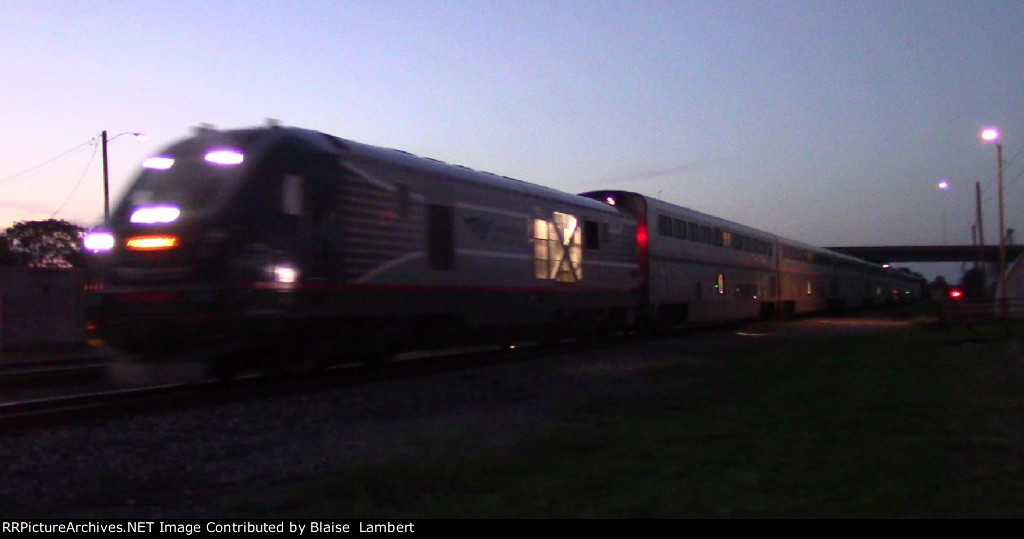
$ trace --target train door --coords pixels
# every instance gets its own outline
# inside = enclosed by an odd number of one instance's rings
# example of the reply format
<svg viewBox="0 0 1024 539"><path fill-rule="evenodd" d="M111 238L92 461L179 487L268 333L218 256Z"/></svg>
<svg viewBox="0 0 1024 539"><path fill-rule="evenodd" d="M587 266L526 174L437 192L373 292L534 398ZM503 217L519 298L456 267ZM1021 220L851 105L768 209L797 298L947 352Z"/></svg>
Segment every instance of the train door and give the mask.
<svg viewBox="0 0 1024 539"><path fill-rule="evenodd" d="M337 242L340 235L340 217L337 213L342 206L340 190L335 179L336 175L330 166L331 160L326 156L305 156L281 177L281 212L288 218L292 236L291 255L301 270L304 281L324 281L335 277L333 269L339 265L340 248Z"/></svg>
<svg viewBox="0 0 1024 539"><path fill-rule="evenodd" d="M716 298L713 305L712 312L712 316L714 320L722 320L728 318L731 309L732 299L728 293L726 278L724 271L720 270L716 273L715 290L715 294Z"/></svg>
<svg viewBox="0 0 1024 539"><path fill-rule="evenodd" d="M427 221L427 248L428 260L430 269L438 271L450 271L455 269L455 230L454 215L452 207L443 205L433 204L428 206Z"/></svg>
<svg viewBox="0 0 1024 539"><path fill-rule="evenodd" d="M779 297L779 280L777 274L770 274L767 279L767 284L762 293L762 298L760 310L760 315L762 319L771 319L776 317L777 313Z"/></svg>

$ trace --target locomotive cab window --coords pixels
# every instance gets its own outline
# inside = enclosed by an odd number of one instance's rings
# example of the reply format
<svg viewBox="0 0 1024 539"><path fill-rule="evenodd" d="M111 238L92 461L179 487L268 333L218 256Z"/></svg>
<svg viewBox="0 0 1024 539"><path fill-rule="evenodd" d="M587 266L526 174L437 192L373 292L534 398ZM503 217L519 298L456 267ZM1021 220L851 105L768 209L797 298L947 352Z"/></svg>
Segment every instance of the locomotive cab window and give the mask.
<svg viewBox="0 0 1024 539"><path fill-rule="evenodd" d="M146 159L140 173L125 196L126 202L112 214L113 221L128 221L137 207L157 204L177 207L181 212L193 215L218 211L231 197L241 185L243 178L241 162L224 164L211 161L210 156L224 160L226 155L241 158L242 152L208 153L205 145L194 143L180 145L173 151Z"/></svg>

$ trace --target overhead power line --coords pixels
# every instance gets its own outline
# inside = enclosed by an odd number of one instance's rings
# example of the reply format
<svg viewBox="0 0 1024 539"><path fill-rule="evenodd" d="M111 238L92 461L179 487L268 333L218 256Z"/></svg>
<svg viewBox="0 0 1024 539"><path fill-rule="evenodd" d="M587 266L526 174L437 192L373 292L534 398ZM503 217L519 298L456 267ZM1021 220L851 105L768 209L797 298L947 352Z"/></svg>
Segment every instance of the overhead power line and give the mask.
<svg viewBox="0 0 1024 539"><path fill-rule="evenodd" d="M88 162L79 179L74 186L71 191L58 208L50 215L50 219L52 219L61 211L62 211L77 191L83 182L93 161L95 158L98 146L94 145L92 153Z"/></svg>
<svg viewBox="0 0 1024 539"><path fill-rule="evenodd" d="M91 144L95 145L97 138L94 136L88 140L74 147L59 154L40 163L7 177L0 179L0 186L10 181L25 175L36 170L52 163L76 151L81 148Z"/></svg>

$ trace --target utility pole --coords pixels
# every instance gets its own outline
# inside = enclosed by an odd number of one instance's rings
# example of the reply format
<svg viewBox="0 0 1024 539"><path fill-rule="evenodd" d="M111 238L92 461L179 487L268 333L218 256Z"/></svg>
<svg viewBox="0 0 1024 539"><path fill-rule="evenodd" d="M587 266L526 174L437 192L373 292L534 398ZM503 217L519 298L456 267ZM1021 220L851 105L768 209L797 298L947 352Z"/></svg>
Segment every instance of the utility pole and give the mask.
<svg viewBox="0 0 1024 539"><path fill-rule="evenodd" d="M999 288L1000 292L999 303L999 314L1005 316L1007 307L1006 302L1007 293L1006 292L1006 237L1004 219L1004 197L1003 182L1004 170L1002 154L1002 147L1001 143L997 142L998 180L999 236L1000 234L999 255Z"/></svg>
<svg viewBox="0 0 1024 539"><path fill-rule="evenodd" d="M981 189L980 182L976 182L976 211L977 225L976 225L979 249L979 263L983 268L985 265L985 255L984 257L985 248L982 207L981 202Z"/></svg>
<svg viewBox="0 0 1024 539"><path fill-rule="evenodd" d="M108 140L107 135L107 131L103 130L101 134L102 146L103 179L104 193L104 225L109 221L109 181L108 168L107 145Z"/></svg>
<svg viewBox="0 0 1024 539"><path fill-rule="evenodd" d="M993 126L982 130L981 137L984 141L994 143L997 149L998 177L998 201L999 265L997 287L1000 291L998 301L999 306L997 315L1004 316L1006 312L1006 284L1005 280L1006 262L1006 236L1004 218L1004 199L1003 180L1004 170L999 130Z"/></svg>

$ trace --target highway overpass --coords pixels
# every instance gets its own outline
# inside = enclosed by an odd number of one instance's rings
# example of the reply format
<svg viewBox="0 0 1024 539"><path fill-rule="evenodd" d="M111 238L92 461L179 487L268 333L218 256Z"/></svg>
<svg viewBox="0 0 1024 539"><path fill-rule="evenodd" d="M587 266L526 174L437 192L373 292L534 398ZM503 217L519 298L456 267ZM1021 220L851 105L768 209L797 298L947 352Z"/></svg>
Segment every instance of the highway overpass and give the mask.
<svg viewBox="0 0 1024 539"><path fill-rule="evenodd" d="M882 264L886 263L907 262L971 262L981 260L983 255L985 262L998 263L999 257L999 246L987 246L983 248L976 245L922 245L917 246L851 246L829 247L829 249L862 259ZM1006 245L1006 261L1008 265L1019 256L1024 249L1024 245Z"/></svg>

